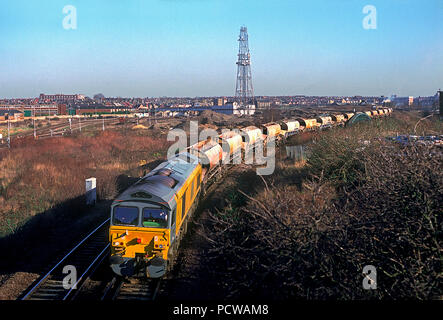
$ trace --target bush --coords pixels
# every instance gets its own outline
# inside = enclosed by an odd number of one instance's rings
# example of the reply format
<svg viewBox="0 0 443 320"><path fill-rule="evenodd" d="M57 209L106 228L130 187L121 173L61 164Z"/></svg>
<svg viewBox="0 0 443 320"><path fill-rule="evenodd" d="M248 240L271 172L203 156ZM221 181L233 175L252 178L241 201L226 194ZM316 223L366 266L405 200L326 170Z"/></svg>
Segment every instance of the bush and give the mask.
<svg viewBox="0 0 443 320"><path fill-rule="evenodd" d="M211 214L212 223L207 231L210 236L212 247L207 268L219 282L218 287L225 289L227 295L232 298L259 297L270 299L397 299L404 298L427 299L441 298L442 257L441 252L443 223L441 212L443 177L441 169L442 153L437 147L399 146L380 139L391 130L400 126L410 127L410 123L403 124L392 118L384 124L378 123L372 127L363 124L350 129L332 131L322 136L312 145L308 168L311 177L305 180L301 192L297 186L288 186L287 177L284 182L274 179L274 185L261 191L253 197L239 192L248 199L246 205L232 209L233 203L225 211ZM362 272L365 265L374 265L377 269L377 290L364 290L362 286L363 276ZM294 171L293 180L297 180L299 172Z"/></svg>

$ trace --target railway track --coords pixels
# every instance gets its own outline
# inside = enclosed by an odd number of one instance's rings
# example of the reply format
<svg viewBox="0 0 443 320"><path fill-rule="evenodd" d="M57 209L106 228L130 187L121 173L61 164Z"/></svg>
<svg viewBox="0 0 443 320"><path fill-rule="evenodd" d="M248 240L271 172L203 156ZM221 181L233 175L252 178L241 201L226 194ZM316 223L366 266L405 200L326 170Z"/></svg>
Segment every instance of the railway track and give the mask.
<svg viewBox="0 0 443 320"><path fill-rule="evenodd" d="M120 277L114 277L105 289L101 300L109 300L116 301L123 300L154 301L156 298L161 288L162 279L141 278L131 279L126 280Z"/></svg>
<svg viewBox="0 0 443 320"><path fill-rule="evenodd" d="M43 276L38 279L18 300L71 300L75 298L85 281L96 269L108 254L109 250L108 234L109 218L101 224L86 236ZM75 268L75 277L74 274L72 266ZM69 279L65 279L69 276Z"/></svg>

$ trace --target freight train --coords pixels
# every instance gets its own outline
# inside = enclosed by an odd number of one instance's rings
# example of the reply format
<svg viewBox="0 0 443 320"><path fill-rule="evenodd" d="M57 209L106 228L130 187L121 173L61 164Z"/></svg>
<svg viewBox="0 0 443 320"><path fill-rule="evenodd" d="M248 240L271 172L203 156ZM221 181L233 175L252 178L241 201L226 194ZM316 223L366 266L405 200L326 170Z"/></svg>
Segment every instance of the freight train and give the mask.
<svg viewBox="0 0 443 320"><path fill-rule="evenodd" d="M111 222L109 232L109 239L111 247L110 264L114 273L123 277L142 276L150 278L161 278L171 270L178 252L180 242L187 231L187 227L206 185L227 159L232 160L239 155L244 156L244 151L272 138L280 140L301 132L321 129L344 124L354 117L354 112L307 119L299 118L264 124L260 128L253 126L242 128L237 132L232 131L219 135L218 140L210 139L201 141L162 163L118 196L111 205ZM364 112L371 118L386 116L392 114L392 108Z"/></svg>

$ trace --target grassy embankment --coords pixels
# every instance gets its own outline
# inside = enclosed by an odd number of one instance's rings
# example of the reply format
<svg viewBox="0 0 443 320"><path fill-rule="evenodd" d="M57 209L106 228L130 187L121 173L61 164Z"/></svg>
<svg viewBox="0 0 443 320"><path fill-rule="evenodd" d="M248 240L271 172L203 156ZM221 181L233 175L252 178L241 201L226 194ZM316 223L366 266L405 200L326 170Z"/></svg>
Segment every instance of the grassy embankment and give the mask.
<svg viewBox="0 0 443 320"><path fill-rule="evenodd" d="M206 267L227 297L258 297L276 299L386 299L407 298L426 299L442 297L442 214L441 210L443 183L441 147L410 146L406 147L385 141L384 137L397 134L419 134L443 134L442 122L434 118L423 120L416 126L419 116L402 113L390 118L348 128L332 130L319 135L309 146L310 154L306 165L300 169L292 163L281 162L273 175L265 178L261 187L251 187L247 190L233 190L230 203L222 212L211 212L212 222L207 232L211 239L212 249ZM362 272L365 265L374 265L377 271L377 290L364 290L362 284L364 278Z"/></svg>
<svg viewBox="0 0 443 320"><path fill-rule="evenodd" d="M24 141L10 150L3 150L0 159L0 237L16 232L23 225L32 217L45 212L56 210L60 211L60 215L68 215L74 211L81 211L84 207L85 178L97 177L97 199L109 199L117 194L119 187L119 176L139 166L140 161L144 160L148 162L164 157L167 147L163 139L150 137L143 131L120 130L118 131L86 131L76 136L33 141L29 140ZM134 172L135 176L142 172Z"/></svg>

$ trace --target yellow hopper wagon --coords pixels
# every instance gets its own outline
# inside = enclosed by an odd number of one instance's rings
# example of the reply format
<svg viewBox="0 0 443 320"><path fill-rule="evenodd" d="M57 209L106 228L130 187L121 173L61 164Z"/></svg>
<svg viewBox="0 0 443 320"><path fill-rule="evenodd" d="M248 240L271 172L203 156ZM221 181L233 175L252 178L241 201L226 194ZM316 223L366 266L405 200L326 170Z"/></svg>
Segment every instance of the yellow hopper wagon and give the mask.
<svg viewBox="0 0 443 320"><path fill-rule="evenodd" d="M286 137L288 137L298 133L300 129L300 125L299 121L293 120L285 120L280 123L281 130L281 134L285 136Z"/></svg>
<svg viewBox="0 0 443 320"><path fill-rule="evenodd" d="M305 119L301 118L296 120L299 121L301 127L302 126L304 128L303 130L309 131L317 129L318 124L316 119Z"/></svg>

